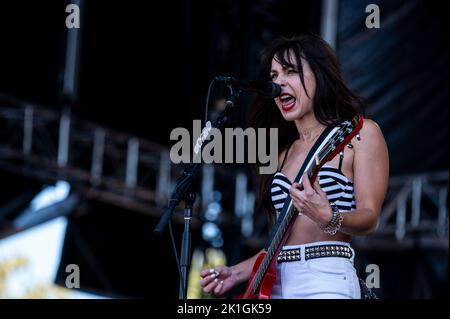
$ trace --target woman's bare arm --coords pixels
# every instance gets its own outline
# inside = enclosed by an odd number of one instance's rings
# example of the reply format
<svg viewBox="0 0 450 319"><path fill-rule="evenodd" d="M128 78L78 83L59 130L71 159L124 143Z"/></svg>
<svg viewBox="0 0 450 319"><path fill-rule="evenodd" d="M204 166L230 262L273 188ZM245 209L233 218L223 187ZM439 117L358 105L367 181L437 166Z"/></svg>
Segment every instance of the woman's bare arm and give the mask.
<svg viewBox="0 0 450 319"><path fill-rule="evenodd" d="M366 235L372 233L376 228L387 188L389 173L389 164L388 151L386 143L380 128L374 121L366 119L360 133L361 140L353 143L355 150L353 165L354 179L354 187L357 209L351 213L343 214L344 217L340 231L352 235Z"/></svg>

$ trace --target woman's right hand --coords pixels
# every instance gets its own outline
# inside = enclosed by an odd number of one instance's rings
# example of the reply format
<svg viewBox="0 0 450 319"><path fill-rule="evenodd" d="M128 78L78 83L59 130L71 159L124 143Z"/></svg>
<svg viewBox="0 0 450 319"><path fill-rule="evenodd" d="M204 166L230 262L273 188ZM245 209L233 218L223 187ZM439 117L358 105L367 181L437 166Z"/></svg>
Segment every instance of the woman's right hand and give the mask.
<svg viewBox="0 0 450 319"><path fill-rule="evenodd" d="M208 293L212 293L216 295L221 295L225 293L234 287L236 283L236 279L232 271L232 267L222 266L223 265L212 268L204 269L200 273L201 278L200 284L203 288L203 292Z"/></svg>

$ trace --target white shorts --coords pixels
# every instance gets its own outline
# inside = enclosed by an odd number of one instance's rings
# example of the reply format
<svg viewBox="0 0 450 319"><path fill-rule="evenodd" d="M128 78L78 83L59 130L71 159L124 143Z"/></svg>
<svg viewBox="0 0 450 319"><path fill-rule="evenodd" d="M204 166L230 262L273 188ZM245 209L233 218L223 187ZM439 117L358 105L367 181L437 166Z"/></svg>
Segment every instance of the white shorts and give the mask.
<svg viewBox="0 0 450 319"><path fill-rule="evenodd" d="M334 241L323 241L300 245L284 246L283 250L300 248L301 259L297 261L293 261L277 263L277 277L271 295L271 299L360 299L361 295L359 283L354 264L354 258L355 254L349 243ZM350 259L345 257L323 257L311 259L305 261L305 249L310 246L327 245L337 245L335 244L348 246L352 252L352 256Z"/></svg>

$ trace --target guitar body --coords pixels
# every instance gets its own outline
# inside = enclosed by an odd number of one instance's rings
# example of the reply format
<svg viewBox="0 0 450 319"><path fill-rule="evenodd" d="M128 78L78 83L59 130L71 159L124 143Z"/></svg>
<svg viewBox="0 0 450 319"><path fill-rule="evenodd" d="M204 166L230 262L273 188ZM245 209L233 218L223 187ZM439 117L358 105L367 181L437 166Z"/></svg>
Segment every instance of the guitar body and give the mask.
<svg viewBox="0 0 450 319"><path fill-rule="evenodd" d="M271 294L273 286L275 282L277 273L276 259L273 259L261 283L261 285L260 290L258 295L258 299L270 299ZM256 272L257 268L253 270Z"/></svg>
<svg viewBox="0 0 450 319"><path fill-rule="evenodd" d="M260 270L261 264L266 257L266 252L261 252L258 256L254 264L247 289L240 299L270 299L271 293L276 279L277 271L277 258L270 258L270 263L259 285L259 291L257 296L253 292L252 288L253 282L255 278L256 273ZM291 222L282 240L283 244L287 240L288 236L293 225ZM280 245L276 254L276 257L281 249Z"/></svg>
<svg viewBox="0 0 450 319"><path fill-rule="evenodd" d="M254 279L254 277L266 255L266 252L261 252L258 256L254 264L250 277L248 286L245 292L241 297L243 299L270 299L271 291L276 279L276 273L277 271L276 266L276 262L272 262L267 271L261 283L261 287L259 291L258 295L256 295L252 292L251 285Z"/></svg>

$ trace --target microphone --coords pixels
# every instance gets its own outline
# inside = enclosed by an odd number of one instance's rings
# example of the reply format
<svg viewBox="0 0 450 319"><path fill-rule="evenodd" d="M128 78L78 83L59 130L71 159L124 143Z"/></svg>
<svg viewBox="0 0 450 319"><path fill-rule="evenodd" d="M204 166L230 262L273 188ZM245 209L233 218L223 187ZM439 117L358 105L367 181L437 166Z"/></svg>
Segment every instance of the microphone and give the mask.
<svg viewBox="0 0 450 319"><path fill-rule="evenodd" d="M274 98L278 97L281 93L281 86L275 83L268 81L270 82L251 81L239 80L233 77L218 76L214 79L225 83L226 85L231 86L236 89L239 89L245 91L256 93L262 96L269 98Z"/></svg>

